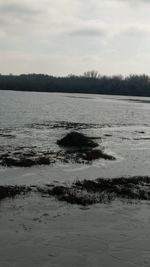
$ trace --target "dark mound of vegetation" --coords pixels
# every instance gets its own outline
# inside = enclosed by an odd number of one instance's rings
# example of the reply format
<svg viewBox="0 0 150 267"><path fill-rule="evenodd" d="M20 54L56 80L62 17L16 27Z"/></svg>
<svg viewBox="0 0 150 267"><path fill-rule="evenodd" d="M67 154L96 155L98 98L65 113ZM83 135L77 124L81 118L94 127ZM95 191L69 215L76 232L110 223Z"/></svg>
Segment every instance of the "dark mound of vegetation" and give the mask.
<svg viewBox="0 0 150 267"><path fill-rule="evenodd" d="M80 149L87 147L89 148L93 148L98 146L99 145L95 142L89 137L88 137L85 135L81 133L75 132L71 132L66 135L66 136L59 140L57 142L58 145L64 147L68 148L73 147Z"/></svg>
<svg viewBox="0 0 150 267"><path fill-rule="evenodd" d="M31 188L30 187L22 186L0 186L0 200L7 198L13 198L18 195L25 194L31 191Z"/></svg>
<svg viewBox="0 0 150 267"><path fill-rule="evenodd" d="M112 160L116 159L112 156L110 155L108 155L101 150L99 149L93 149L98 146L98 143L95 142L91 139L95 139L94 138L86 136L86 135L76 132L72 132L70 133L69 133L63 138L57 141L57 144L65 148L65 151L60 151L60 153L58 154L62 155L65 161L72 161L78 163L89 163L93 161L101 158L107 160Z"/></svg>

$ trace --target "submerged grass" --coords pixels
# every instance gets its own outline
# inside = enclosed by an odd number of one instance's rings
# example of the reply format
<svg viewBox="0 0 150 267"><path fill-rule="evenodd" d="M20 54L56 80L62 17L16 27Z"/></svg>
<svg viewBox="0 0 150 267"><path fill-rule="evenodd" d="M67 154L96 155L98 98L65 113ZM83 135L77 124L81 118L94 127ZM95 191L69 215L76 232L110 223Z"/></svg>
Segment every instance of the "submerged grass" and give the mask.
<svg viewBox="0 0 150 267"><path fill-rule="evenodd" d="M18 195L26 194L31 191L31 187L23 186L0 186L0 200L2 200L6 198L13 198L17 196Z"/></svg>
<svg viewBox="0 0 150 267"><path fill-rule="evenodd" d="M137 200L150 200L150 177L146 176L145 177L135 176L137 177L123 178L125 177L110 179L103 179L101 178L93 181L91 180L78 181L74 182L71 186L55 185L54 184L48 185L43 186L45 187L33 186L29 187L23 186L0 186L0 200L4 199L8 197L13 198L18 195L25 194L29 192L35 191L41 194L41 196L54 197L59 201L64 201L71 204L83 205L84 206L91 205L97 203L108 203L116 199Z"/></svg>
<svg viewBox="0 0 150 267"><path fill-rule="evenodd" d="M50 165L51 163L50 158L47 158L49 157L42 155L44 156L39 156L33 157L35 156L29 155L27 156L20 153L19 152L16 158L16 154L11 156L9 155L1 155L0 157L1 165L5 167L31 167L37 165Z"/></svg>

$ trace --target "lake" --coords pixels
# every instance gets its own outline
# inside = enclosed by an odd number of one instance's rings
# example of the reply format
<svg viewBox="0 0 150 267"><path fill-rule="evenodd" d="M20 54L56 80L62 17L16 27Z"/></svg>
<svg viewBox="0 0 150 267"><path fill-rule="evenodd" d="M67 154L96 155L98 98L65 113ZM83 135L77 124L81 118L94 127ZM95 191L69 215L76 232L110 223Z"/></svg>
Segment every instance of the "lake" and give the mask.
<svg viewBox="0 0 150 267"><path fill-rule="evenodd" d="M135 175L149 175L150 169L149 163L150 153L150 105L147 98L128 97L118 96L94 95L68 94L22 92L0 91L0 153L8 152L12 152L20 150L34 149L37 153L49 150L57 151L58 147L56 141L70 131L75 130L94 137L98 137L99 145L108 153L116 157L115 161L98 160L89 165L77 164L63 164L59 162L52 166L40 166L28 168L8 168L0 166L0 183L25 183L42 183L54 181L70 181L83 178L92 179L100 177L113 177Z"/></svg>
<svg viewBox="0 0 150 267"><path fill-rule="evenodd" d="M95 179L99 177L114 178L122 176L149 175L150 171L149 163L150 153L150 106L148 98L113 96L44 93L0 91L0 155L7 154L15 156L33 152L38 155L42 155L48 151L60 151L56 141L71 131L76 131L94 137L99 146L107 153L115 157L113 161L101 159L94 161L90 164L81 164L57 161L51 165L34 166L29 168L5 167L0 164L0 185L38 185L41 189L45 183L68 184L78 179ZM95 266L116 266L120 267L141 266L150 266L150 260L149 201L137 201L125 199L88 206L74 205L59 201L52 197L36 193L34 186L32 193L11 198L6 198L1 202L0 209L1 218L0 237L2 241L0 247L0 266L34 266L49 266L58 267L83 266L88 267Z"/></svg>

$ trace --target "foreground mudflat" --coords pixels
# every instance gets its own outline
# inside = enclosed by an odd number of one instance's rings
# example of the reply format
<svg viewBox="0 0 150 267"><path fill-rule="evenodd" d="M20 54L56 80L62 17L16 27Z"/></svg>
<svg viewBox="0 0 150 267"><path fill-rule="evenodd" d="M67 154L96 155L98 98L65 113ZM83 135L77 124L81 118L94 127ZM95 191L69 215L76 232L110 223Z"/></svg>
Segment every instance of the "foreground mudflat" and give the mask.
<svg viewBox="0 0 150 267"><path fill-rule="evenodd" d="M108 204L95 205L85 209L79 206L67 204L55 201L52 199L42 198L33 192L30 196L18 197L13 200L8 199L1 202L0 209L0 224L4 227L0 227L0 265L4 267L24 267L28 266L37 267L67 267L74 266L72 267L82 266L87 267L96 266L109 267L113 266L118 267L128 267L139 266L150 267L150 225L149 204L145 203L131 203L115 202Z"/></svg>

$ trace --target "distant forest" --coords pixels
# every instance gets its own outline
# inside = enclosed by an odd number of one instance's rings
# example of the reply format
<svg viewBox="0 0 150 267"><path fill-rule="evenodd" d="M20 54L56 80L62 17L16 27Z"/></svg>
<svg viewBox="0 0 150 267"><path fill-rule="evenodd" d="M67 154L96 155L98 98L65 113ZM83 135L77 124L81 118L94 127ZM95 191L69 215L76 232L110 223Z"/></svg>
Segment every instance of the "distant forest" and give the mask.
<svg viewBox="0 0 150 267"><path fill-rule="evenodd" d="M0 75L0 90L28 91L45 92L76 93L99 94L121 95L142 96L150 96L150 77L143 75L130 75L126 77L121 76L112 76L110 77L106 76L102 76L96 71L89 71L84 73L84 74L80 76L72 75L72 74L65 77L56 77L47 75L39 74L31 74L11 75L13 74L7 75Z"/></svg>

